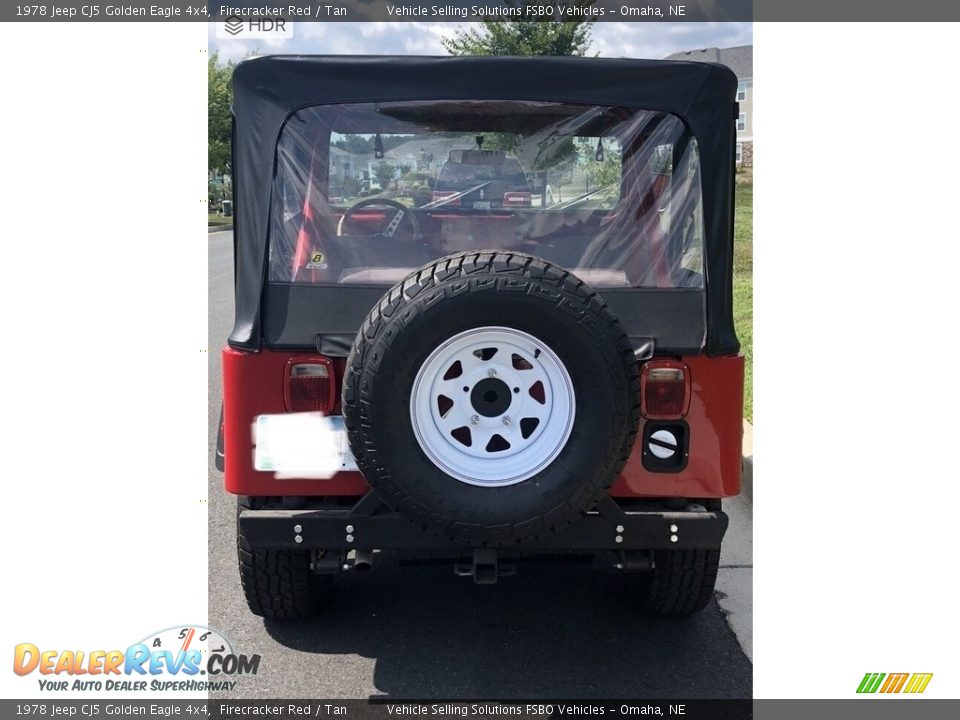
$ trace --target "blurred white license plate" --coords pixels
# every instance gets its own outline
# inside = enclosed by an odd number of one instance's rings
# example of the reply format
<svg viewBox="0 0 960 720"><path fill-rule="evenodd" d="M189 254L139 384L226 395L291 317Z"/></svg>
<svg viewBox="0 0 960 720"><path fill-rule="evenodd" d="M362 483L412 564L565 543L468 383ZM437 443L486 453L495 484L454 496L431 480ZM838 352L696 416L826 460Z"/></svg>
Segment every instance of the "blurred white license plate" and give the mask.
<svg viewBox="0 0 960 720"><path fill-rule="evenodd" d="M274 472L278 479L304 478L315 479L327 479L342 471L357 470L356 462L350 450L342 416L325 416L320 413L287 413L283 414L258 416L254 425L254 464L256 470Z"/></svg>
<svg viewBox="0 0 960 720"><path fill-rule="evenodd" d="M474 209L491 209L491 201L476 201L472 204Z"/></svg>

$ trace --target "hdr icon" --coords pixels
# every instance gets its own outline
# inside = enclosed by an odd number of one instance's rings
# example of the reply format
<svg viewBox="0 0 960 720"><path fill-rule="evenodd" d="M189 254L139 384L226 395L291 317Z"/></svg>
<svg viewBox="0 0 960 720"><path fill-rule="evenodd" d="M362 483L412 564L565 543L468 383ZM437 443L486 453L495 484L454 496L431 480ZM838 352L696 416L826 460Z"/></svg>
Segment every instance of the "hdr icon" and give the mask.
<svg viewBox="0 0 960 720"><path fill-rule="evenodd" d="M230 15L225 21L217 23L216 34L219 39L256 39L260 38L277 39L293 37L293 22L283 18L258 18L244 19L236 15Z"/></svg>

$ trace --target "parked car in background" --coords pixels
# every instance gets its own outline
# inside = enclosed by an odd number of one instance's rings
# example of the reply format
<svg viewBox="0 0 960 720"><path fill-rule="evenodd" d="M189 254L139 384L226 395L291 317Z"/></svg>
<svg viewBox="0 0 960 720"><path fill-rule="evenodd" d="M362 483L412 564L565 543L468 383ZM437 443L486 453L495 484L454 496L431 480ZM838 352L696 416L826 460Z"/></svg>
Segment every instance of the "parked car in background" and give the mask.
<svg viewBox="0 0 960 720"><path fill-rule="evenodd" d="M441 168L433 188L433 202L450 207L461 207L477 209L521 208L531 207L531 189L526 174L517 158L498 150L467 149L451 151L447 161Z"/></svg>

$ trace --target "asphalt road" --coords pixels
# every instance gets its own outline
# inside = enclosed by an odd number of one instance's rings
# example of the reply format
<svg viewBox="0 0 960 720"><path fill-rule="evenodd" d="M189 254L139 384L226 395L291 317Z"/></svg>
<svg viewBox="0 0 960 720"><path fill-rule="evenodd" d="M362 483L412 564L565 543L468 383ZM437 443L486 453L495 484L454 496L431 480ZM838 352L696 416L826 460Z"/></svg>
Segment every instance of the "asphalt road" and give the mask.
<svg viewBox="0 0 960 720"><path fill-rule="evenodd" d="M446 567L400 568L397 563L380 555L372 573L344 576L324 616L308 623L266 622L248 612L241 593L235 554L235 500L223 491L221 474L213 466L213 452L221 393L220 352L233 320L232 234L214 233L209 236L209 424L211 455L209 470L209 625L223 632L237 651L262 655L258 676L239 679L232 697L347 699L375 697L402 699L566 698L570 699L657 698L749 698L752 694L752 664L744 650L750 651L750 590L752 570L749 497L727 508L732 516L716 600L700 615L687 620L657 620L641 617L632 609L615 576L595 572L588 566L540 564L521 567L518 575L490 587L475 586Z"/></svg>

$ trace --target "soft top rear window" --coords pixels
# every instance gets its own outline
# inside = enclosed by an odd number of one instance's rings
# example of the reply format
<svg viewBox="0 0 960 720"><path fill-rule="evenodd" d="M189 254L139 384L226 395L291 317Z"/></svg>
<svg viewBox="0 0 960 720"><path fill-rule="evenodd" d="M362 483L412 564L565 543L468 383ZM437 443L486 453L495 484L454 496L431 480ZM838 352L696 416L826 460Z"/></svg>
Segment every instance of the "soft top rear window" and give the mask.
<svg viewBox="0 0 960 720"><path fill-rule="evenodd" d="M446 254L467 250L490 249L531 253L570 270L595 287L702 287L703 225L699 164L696 143L678 116L632 108L570 105L562 103L464 100L323 105L300 110L286 122L279 141L270 230L269 279L273 282L320 284L345 283L394 284L415 268Z"/></svg>

